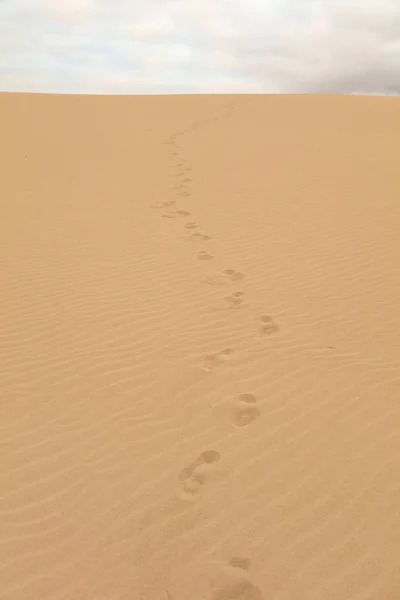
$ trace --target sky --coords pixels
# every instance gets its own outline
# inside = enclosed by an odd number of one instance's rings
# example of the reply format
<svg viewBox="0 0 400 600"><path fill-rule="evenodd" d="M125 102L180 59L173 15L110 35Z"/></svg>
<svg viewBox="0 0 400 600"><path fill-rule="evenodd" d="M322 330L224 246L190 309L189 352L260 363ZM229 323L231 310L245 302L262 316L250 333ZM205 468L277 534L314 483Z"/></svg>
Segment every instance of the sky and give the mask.
<svg viewBox="0 0 400 600"><path fill-rule="evenodd" d="M0 91L91 94L305 93L400 95L400 0L0 0Z"/></svg>

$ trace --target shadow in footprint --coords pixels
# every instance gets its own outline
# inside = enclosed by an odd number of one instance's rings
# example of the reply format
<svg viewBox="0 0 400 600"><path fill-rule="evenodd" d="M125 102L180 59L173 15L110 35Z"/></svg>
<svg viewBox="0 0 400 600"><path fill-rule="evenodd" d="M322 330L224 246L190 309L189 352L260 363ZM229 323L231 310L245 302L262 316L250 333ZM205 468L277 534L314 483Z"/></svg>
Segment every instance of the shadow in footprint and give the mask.
<svg viewBox="0 0 400 600"><path fill-rule="evenodd" d="M255 396L249 393L245 393L239 395L236 401L236 404L233 411L232 418L234 425L238 427L243 427L248 425L260 416L260 412L257 406L257 401Z"/></svg>

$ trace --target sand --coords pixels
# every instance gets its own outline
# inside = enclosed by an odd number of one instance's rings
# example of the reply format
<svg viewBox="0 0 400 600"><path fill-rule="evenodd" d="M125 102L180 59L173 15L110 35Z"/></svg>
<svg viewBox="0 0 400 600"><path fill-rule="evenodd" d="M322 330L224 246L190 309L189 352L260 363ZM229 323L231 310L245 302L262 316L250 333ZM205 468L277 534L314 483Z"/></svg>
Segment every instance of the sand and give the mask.
<svg viewBox="0 0 400 600"><path fill-rule="evenodd" d="M0 600L397 600L400 593L400 99L347 96L69 96L1 94L1 193L0 540Z"/></svg>

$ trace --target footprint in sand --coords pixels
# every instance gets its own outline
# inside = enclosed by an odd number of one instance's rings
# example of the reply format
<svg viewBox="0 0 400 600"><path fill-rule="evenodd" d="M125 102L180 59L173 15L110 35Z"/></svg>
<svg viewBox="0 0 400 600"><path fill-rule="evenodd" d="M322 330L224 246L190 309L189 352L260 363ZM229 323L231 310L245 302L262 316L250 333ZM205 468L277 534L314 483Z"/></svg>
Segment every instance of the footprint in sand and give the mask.
<svg viewBox="0 0 400 600"><path fill-rule="evenodd" d="M199 233L195 232L197 233L193 233L187 236L187 239L191 241L209 241L211 238L211 236Z"/></svg>
<svg viewBox="0 0 400 600"><path fill-rule="evenodd" d="M208 252L201 250L199 250L196 255L197 259L200 260L210 260L214 258L214 256Z"/></svg>
<svg viewBox="0 0 400 600"><path fill-rule="evenodd" d="M232 420L235 426L239 427L243 427L248 425L258 418L260 416L260 412L257 406L257 401L256 397L252 394L248 393L244 393L239 395L236 401L235 407L232 413Z"/></svg>
<svg viewBox="0 0 400 600"><path fill-rule="evenodd" d="M179 192L178 195L182 197L187 197L192 195L192 193L187 191L181 191L183 192Z"/></svg>
<svg viewBox="0 0 400 600"><path fill-rule="evenodd" d="M230 307L235 308L239 307L244 301L244 293L240 291L239 291L225 297L226 302L228 303Z"/></svg>
<svg viewBox="0 0 400 600"><path fill-rule="evenodd" d="M249 570L250 566L250 561L248 557L236 556L235 556L229 561L229 565L235 568L239 568L246 571Z"/></svg>
<svg viewBox="0 0 400 600"><path fill-rule="evenodd" d="M232 560L230 565L221 570L209 583L210 592L209 599L212 600L264 600L264 596L258 586L254 583L249 575L243 572L248 568L232 566ZM248 563L248 559L242 559Z"/></svg>
<svg viewBox="0 0 400 600"><path fill-rule="evenodd" d="M219 352L213 354L207 355L203 358L202 365L202 369L208 372L212 372L213 371L224 364L227 359L233 354L234 350L231 348L226 348Z"/></svg>
<svg viewBox="0 0 400 600"><path fill-rule="evenodd" d="M271 316L267 316L265 315L260 317L260 332L265 335L270 335L279 331L280 329L275 323Z"/></svg>
<svg viewBox="0 0 400 600"><path fill-rule="evenodd" d="M194 229L198 228L198 224L197 223L193 221L189 221L184 224L184 227L188 229Z"/></svg>
<svg viewBox="0 0 400 600"><path fill-rule="evenodd" d="M244 278L244 275L240 272L234 269L227 269L223 271L223 274L227 277L232 281L236 281L240 280Z"/></svg>
<svg viewBox="0 0 400 600"><path fill-rule="evenodd" d="M204 283L211 284L209 285L224 286L228 285L232 282L235 282L241 280L246 276L242 273L234 269L226 269L220 273L210 277L204 280Z"/></svg>
<svg viewBox="0 0 400 600"><path fill-rule="evenodd" d="M194 566L192 571L186 569L184 573L183 585L179 586L175 577L174 587L173 591L166 590L166 600L181 600L179 599L192 600L264 600L264 596L260 589L249 572L250 562L247 557L237 556L231 559L228 564L220 562L212 562L203 565L199 564Z"/></svg>
<svg viewBox="0 0 400 600"><path fill-rule="evenodd" d="M177 205L175 200L167 200L169 201L164 201L156 202L155 204L151 205L151 208L155 208L159 209L169 207Z"/></svg>
<svg viewBox="0 0 400 600"><path fill-rule="evenodd" d="M206 450L199 455L198 458L182 470L179 475L180 487L180 495L187 500L194 500L201 492L204 486L209 479L212 473L214 463L218 462L221 458L220 453L214 450Z"/></svg>
<svg viewBox="0 0 400 600"><path fill-rule="evenodd" d="M179 210L168 213L161 214L163 218L168 218L170 219L180 217L185 217L190 215L190 212L183 210Z"/></svg>

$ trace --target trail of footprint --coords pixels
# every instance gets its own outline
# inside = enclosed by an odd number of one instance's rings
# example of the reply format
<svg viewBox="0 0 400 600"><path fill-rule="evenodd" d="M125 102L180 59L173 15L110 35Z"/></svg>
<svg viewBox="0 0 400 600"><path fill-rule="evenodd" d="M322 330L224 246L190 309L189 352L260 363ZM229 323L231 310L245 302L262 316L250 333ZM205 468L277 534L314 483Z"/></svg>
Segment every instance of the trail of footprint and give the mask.
<svg viewBox="0 0 400 600"><path fill-rule="evenodd" d="M226 302L228 303L230 307L234 308L238 308L244 301L244 293L240 291L239 291L225 297Z"/></svg>
<svg viewBox="0 0 400 600"><path fill-rule="evenodd" d="M280 329L276 324L272 318L272 317L264 315L266 316L260 316L260 332L265 335L270 335L279 331Z"/></svg>
<svg viewBox="0 0 400 600"><path fill-rule="evenodd" d="M196 255L197 259L200 260L210 260L214 258L214 257L211 253L201 250L199 250Z"/></svg>
<svg viewBox="0 0 400 600"><path fill-rule="evenodd" d="M227 348L217 353L207 355L203 358L202 365L202 369L208 372L211 372L223 365L226 360L233 354L234 350L231 348Z"/></svg>
<svg viewBox="0 0 400 600"><path fill-rule="evenodd" d="M260 416L260 412L257 406L257 401L256 397L252 394L248 393L238 395L234 409L232 413L232 420L235 426L239 427L243 427L248 425L258 418Z"/></svg>
<svg viewBox="0 0 400 600"><path fill-rule="evenodd" d="M208 480L213 469L212 465L221 459L220 453L214 450L206 450L199 455L198 458L182 470L179 475L180 487L180 495L188 500L194 500L201 492L204 486Z"/></svg>

